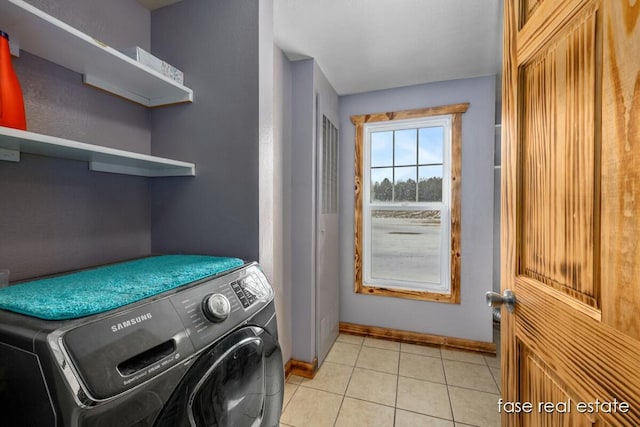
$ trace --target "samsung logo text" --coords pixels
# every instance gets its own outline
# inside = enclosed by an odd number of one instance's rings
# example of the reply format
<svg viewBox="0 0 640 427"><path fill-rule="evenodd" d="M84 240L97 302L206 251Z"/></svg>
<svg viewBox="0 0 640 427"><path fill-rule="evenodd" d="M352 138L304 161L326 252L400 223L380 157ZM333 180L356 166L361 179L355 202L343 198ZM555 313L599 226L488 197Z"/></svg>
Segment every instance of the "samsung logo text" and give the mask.
<svg viewBox="0 0 640 427"><path fill-rule="evenodd" d="M114 333L127 328L143 322L152 318L152 313L147 313L142 315L141 315L122 322L116 324L111 326L111 329Z"/></svg>

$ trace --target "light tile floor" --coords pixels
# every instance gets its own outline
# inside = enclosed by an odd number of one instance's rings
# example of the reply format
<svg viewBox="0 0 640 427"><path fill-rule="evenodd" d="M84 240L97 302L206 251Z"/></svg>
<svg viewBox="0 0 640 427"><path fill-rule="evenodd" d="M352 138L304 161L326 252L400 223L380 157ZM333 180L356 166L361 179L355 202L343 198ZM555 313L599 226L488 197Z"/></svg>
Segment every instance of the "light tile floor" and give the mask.
<svg viewBox="0 0 640 427"><path fill-rule="evenodd" d="M500 368L499 358L484 356L477 354L340 334L313 381L292 374L285 385L284 403L281 426L304 427L376 427L449 427L466 426L489 427L500 426L500 419L496 409L499 396Z"/></svg>

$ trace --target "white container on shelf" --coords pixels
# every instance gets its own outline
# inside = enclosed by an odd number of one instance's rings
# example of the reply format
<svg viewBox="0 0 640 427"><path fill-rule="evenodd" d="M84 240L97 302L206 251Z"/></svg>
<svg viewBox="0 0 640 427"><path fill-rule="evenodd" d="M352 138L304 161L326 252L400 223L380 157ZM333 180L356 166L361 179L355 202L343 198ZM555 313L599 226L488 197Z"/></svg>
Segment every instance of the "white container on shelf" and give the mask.
<svg viewBox="0 0 640 427"><path fill-rule="evenodd" d="M23 0L0 0L0 28L12 35L12 39L19 48L83 75L83 81L87 84L104 90L145 106L152 107L188 102L193 102L193 91L160 72L152 72L150 68L145 66L122 53L38 9ZM14 48L14 55L18 53Z"/></svg>
<svg viewBox="0 0 640 427"><path fill-rule="evenodd" d="M131 47L121 50L122 53L140 63L164 75L181 84L184 82L184 76L183 72L164 61L156 57L138 46Z"/></svg>

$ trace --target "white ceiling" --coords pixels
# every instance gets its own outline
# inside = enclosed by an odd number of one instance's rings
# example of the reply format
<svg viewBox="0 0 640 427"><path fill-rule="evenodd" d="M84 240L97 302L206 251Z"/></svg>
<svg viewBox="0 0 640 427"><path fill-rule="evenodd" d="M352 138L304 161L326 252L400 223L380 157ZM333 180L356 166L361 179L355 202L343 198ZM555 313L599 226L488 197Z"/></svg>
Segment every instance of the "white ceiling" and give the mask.
<svg viewBox="0 0 640 427"><path fill-rule="evenodd" d="M430 82L494 74L499 74L501 51L501 0L274 0L274 32L275 42L291 60L314 57L338 93L342 95Z"/></svg>
<svg viewBox="0 0 640 427"><path fill-rule="evenodd" d="M314 58L339 94L343 95L431 82L487 75L500 73L502 49L502 0L274 0L274 41L291 60ZM151 11L182 0L137 0Z"/></svg>

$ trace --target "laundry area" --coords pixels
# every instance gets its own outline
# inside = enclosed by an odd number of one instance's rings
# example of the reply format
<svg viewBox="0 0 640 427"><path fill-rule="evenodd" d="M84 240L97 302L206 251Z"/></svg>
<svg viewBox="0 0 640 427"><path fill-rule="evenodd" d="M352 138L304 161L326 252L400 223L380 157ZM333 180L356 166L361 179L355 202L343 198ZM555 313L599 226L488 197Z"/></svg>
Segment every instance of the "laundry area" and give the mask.
<svg viewBox="0 0 640 427"><path fill-rule="evenodd" d="M595 0L321 0L0 0L0 425L14 427L328 427L640 425L640 285L640 263L636 249L640 227L634 200L640 200L640 133L633 119L639 110L640 2Z"/></svg>

